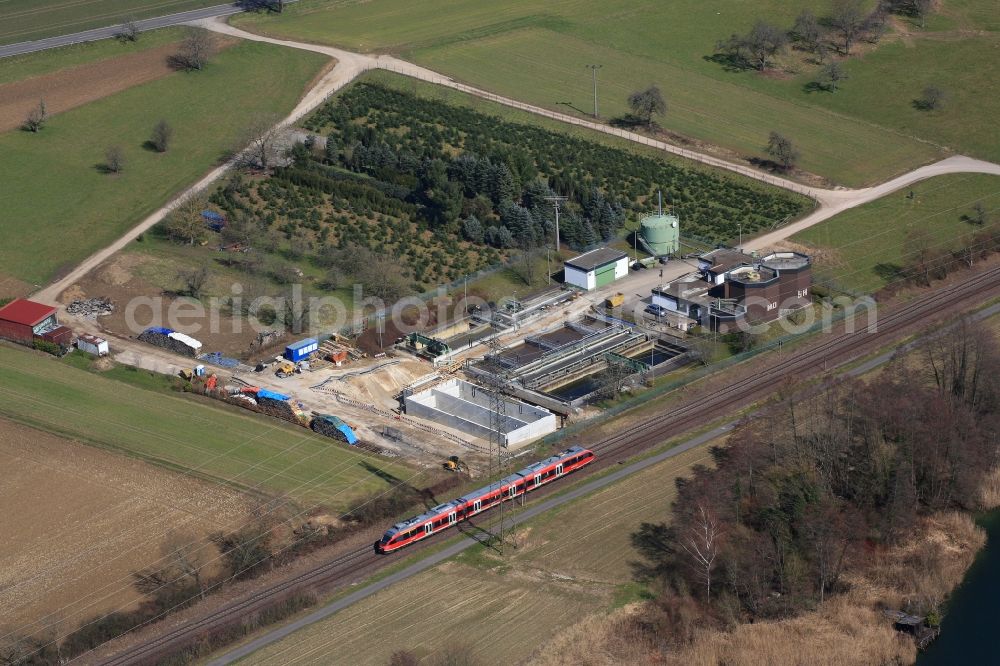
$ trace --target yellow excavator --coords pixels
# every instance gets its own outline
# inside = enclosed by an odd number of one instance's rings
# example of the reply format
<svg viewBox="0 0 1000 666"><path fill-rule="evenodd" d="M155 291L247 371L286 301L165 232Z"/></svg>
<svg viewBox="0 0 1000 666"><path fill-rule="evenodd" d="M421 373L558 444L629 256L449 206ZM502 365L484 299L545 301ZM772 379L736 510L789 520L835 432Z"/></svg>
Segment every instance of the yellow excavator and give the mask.
<svg viewBox="0 0 1000 666"><path fill-rule="evenodd" d="M297 367L292 363L288 361L279 362L276 367L275 373L278 378L285 378L291 376L297 372Z"/></svg>
<svg viewBox="0 0 1000 666"><path fill-rule="evenodd" d="M457 456L450 456L443 464L443 468L448 471L459 472L463 471L468 472L468 466Z"/></svg>

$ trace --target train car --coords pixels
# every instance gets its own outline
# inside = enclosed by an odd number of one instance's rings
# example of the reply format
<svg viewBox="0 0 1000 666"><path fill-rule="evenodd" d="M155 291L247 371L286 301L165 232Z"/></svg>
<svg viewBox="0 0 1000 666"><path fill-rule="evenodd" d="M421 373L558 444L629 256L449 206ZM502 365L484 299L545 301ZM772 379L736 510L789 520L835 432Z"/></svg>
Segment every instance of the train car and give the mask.
<svg viewBox="0 0 1000 666"><path fill-rule="evenodd" d="M376 547L379 552L388 553L430 536L497 505L501 502L515 498L551 482L588 464L594 460L594 453L582 447L575 446L549 458L535 463L494 483L446 503L433 507L424 513L394 525L386 532Z"/></svg>

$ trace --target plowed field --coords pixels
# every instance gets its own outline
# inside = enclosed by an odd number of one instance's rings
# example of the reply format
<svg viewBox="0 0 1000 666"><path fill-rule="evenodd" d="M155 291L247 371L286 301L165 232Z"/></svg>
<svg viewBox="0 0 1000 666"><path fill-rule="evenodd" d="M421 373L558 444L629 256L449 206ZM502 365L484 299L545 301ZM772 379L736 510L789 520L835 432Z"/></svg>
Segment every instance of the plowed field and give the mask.
<svg viewBox="0 0 1000 666"><path fill-rule="evenodd" d="M162 543L169 537L203 540L208 533L240 523L250 508L240 492L220 485L210 484L129 458L0 419L0 524L3 534L0 544L0 632L39 633L52 624L62 634L74 629L81 619L135 604L138 596L131 586L131 574L158 559Z"/></svg>

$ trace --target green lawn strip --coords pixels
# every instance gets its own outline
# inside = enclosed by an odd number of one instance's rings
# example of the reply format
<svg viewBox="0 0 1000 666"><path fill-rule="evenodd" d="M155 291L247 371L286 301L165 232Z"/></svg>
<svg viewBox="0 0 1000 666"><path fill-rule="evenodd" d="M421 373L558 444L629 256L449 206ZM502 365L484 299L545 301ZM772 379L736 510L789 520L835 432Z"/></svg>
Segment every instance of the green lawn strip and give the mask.
<svg viewBox="0 0 1000 666"><path fill-rule="evenodd" d="M219 4L219 0L103 0L85 2L74 0L7 0L0 4L0 44L5 44L36 40L52 36L74 33L119 24L131 19L135 20L166 15Z"/></svg>
<svg viewBox="0 0 1000 666"><path fill-rule="evenodd" d="M126 391L121 381L83 370L69 363L4 345L0 347L0 414L42 429L133 455L180 471L195 470L203 477L273 494L286 493L301 505L320 502L336 511L344 508L356 499L389 486L369 468L378 468L397 478L408 479L415 473L407 467L372 458L307 430L200 398L149 390L134 381Z"/></svg>
<svg viewBox="0 0 1000 666"><path fill-rule="evenodd" d="M43 283L61 268L73 265L125 231L224 158L234 146L252 116L262 113L286 114L300 98L305 86L328 60L322 55L245 41L220 53L203 72L175 74L122 92L56 116L38 134L16 131L0 135L0 168L6 176L0 195L0 237L0 264L6 272L33 283ZM143 147L154 124L162 117L175 128L173 146L163 155ZM107 147L120 144L125 154L125 168L119 175L104 174L101 169Z"/></svg>
<svg viewBox="0 0 1000 666"><path fill-rule="evenodd" d="M990 225L1000 223L1000 177L980 174L955 174L936 177L838 215L793 236L792 240L815 249L817 280L832 280L842 287L862 292L873 292L886 285L904 260L905 241L913 229L925 230L936 247L956 248L980 228L966 220L974 204L981 201L986 208L992 211Z"/></svg>
<svg viewBox="0 0 1000 666"><path fill-rule="evenodd" d="M15 56L0 58L0 85L55 72L64 69L138 53L183 40L183 32L181 28L166 28L144 33L137 42L120 42L116 40L103 40L78 44Z"/></svg>

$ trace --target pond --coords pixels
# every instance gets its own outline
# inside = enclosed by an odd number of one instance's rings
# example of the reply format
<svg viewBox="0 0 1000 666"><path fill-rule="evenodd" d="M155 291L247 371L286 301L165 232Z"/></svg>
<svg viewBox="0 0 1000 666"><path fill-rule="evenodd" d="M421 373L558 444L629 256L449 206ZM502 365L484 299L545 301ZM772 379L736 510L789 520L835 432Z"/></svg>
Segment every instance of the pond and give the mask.
<svg viewBox="0 0 1000 666"><path fill-rule="evenodd" d="M1000 631L1000 509L981 516L976 522L987 531L988 540L960 586L951 597L941 628L941 635L925 652L921 653L916 662L918 666L940 666L958 664L981 664L1000 663L1000 647L997 642Z"/></svg>

